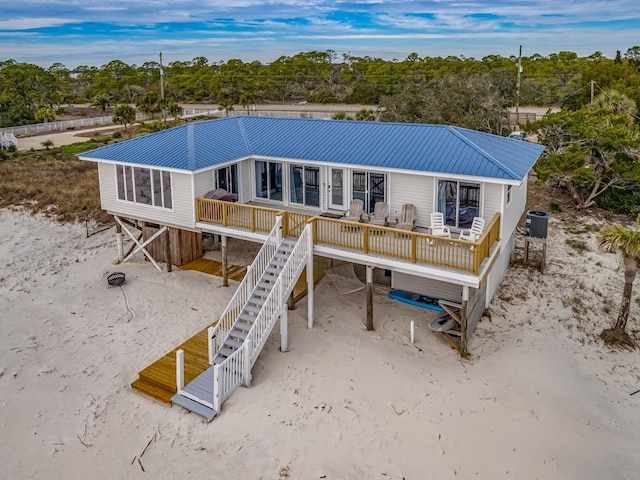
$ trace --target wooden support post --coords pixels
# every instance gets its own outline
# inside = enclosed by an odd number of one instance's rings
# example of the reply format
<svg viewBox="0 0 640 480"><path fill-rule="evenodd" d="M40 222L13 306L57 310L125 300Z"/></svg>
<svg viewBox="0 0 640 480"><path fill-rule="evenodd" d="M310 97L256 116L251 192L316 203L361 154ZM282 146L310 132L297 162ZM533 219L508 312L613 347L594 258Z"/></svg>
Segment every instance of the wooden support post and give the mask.
<svg viewBox="0 0 640 480"><path fill-rule="evenodd" d="M312 236L309 236L308 245L307 244L308 253L306 269L307 285L308 315L308 327L309 329L313 328L314 295L313 261L313 257L314 245Z"/></svg>
<svg viewBox="0 0 640 480"><path fill-rule="evenodd" d="M288 352L288 308L286 303L282 309L282 313L280 317L280 325L281 347L281 352Z"/></svg>
<svg viewBox="0 0 640 480"><path fill-rule="evenodd" d="M124 259L125 255L124 256L123 242L123 238L122 227L120 223L116 222L116 235L117 247L118 259L121 263Z"/></svg>
<svg viewBox="0 0 640 480"><path fill-rule="evenodd" d="M167 272L172 272L172 260L171 251L170 236L171 228L168 227L166 231L165 240L165 250L166 262Z"/></svg>
<svg viewBox="0 0 640 480"><path fill-rule="evenodd" d="M176 383L178 391L184 389L184 350L180 349L176 351Z"/></svg>
<svg viewBox="0 0 640 480"><path fill-rule="evenodd" d="M366 328L369 332L374 330L373 315L373 267L368 265L366 267Z"/></svg>
<svg viewBox="0 0 640 480"><path fill-rule="evenodd" d="M222 248L221 246L222 262L222 285L228 288L228 265L227 242L227 236L221 236L221 242Z"/></svg>
<svg viewBox="0 0 640 480"><path fill-rule="evenodd" d="M460 310L461 329L460 350L460 355L464 358L468 357L468 344L467 329L468 323L467 312L469 296L469 286L463 286L462 304Z"/></svg>
<svg viewBox="0 0 640 480"><path fill-rule="evenodd" d="M287 300L287 306L288 310L294 310L295 308L295 302L293 289Z"/></svg>

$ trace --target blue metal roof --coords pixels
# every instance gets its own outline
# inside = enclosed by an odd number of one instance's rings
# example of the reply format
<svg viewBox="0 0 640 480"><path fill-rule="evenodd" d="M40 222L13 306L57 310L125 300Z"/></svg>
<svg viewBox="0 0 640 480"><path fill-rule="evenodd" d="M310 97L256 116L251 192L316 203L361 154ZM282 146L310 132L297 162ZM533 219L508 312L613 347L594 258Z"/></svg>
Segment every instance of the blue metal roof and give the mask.
<svg viewBox="0 0 640 480"><path fill-rule="evenodd" d="M249 156L283 158L360 166L473 176L519 181L523 179L545 148L540 145L446 125L298 119L245 116L212 120L189 124L99 148L79 155L81 159L129 163L192 171L198 170Z"/></svg>

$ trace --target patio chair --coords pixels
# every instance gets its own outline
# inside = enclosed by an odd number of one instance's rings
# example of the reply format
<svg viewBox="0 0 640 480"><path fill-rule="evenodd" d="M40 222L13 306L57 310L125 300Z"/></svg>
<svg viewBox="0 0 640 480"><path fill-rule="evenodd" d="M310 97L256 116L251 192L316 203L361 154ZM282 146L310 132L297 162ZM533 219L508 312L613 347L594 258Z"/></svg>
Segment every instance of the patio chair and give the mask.
<svg viewBox="0 0 640 480"><path fill-rule="evenodd" d="M363 201L359 199L353 199L347 212L343 218L343 220L355 222L361 222L363 213Z"/></svg>
<svg viewBox="0 0 640 480"><path fill-rule="evenodd" d="M415 230L415 223L416 209L415 205L411 204L403 204L401 212L401 216L397 220L397 224L395 228L402 230L406 230L411 231Z"/></svg>
<svg viewBox="0 0 640 480"><path fill-rule="evenodd" d="M443 213L439 212L434 212L430 214L431 230L431 235L435 236L451 238L450 228L444 224L444 217Z"/></svg>
<svg viewBox="0 0 640 480"><path fill-rule="evenodd" d="M377 202L374 207L374 211L369 220L369 225L380 226L388 226L389 209L386 202Z"/></svg>
<svg viewBox="0 0 640 480"><path fill-rule="evenodd" d="M479 239L482 234L485 222L484 218L480 217L474 217L472 223L471 229L464 229L460 231L459 239L471 242L475 242Z"/></svg>

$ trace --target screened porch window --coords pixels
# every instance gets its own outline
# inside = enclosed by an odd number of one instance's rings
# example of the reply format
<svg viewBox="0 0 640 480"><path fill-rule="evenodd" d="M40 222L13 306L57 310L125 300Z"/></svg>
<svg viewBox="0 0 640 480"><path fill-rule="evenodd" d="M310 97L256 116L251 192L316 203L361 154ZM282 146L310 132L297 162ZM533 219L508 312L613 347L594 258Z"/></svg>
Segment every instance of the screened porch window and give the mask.
<svg viewBox="0 0 640 480"><path fill-rule="evenodd" d="M312 207L320 207L320 172L318 167L305 166L292 164L290 167L290 199L291 203L299 204Z"/></svg>
<svg viewBox="0 0 640 480"><path fill-rule="evenodd" d="M282 186L282 164L278 162L255 161L255 177L256 197L277 201L283 201Z"/></svg>
<svg viewBox="0 0 640 480"><path fill-rule="evenodd" d="M214 172L215 188L223 189L232 194L235 201L238 201L238 185L237 164L232 165L219 169Z"/></svg>
<svg viewBox="0 0 640 480"><path fill-rule="evenodd" d="M142 168L120 165L115 165L118 199L138 204L151 205L166 208L172 208L171 176L170 172L146 168Z"/></svg>
<svg viewBox="0 0 640 480"><path fill-rule="evenodd" d="M377 202L386 202L386 175L381 173L367 172L359 172L355 171L353 174L353 189L352 198L362 200L364 205L364 209L366 213L372 213Z"/></svg>
<svg viewBox="0 0 640 480"><path fill-rule="evenodd" d="M444 214L446 224L458 228L470 228L474 217L479 216L480 194L480 184L446 180L439 180L438 185L438 211Z"/></svg>

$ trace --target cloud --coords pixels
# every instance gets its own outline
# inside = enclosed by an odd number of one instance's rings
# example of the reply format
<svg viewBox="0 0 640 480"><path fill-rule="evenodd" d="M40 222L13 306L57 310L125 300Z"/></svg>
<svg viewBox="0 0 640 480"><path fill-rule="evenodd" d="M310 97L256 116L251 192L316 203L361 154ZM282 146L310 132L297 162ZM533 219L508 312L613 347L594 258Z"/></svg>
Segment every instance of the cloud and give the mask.
<svg viewBox="0 0 640 480"><path fill-rule="evenodd" d="M29 30L75 23L80 21L76 19L64 18L48 18L44 17L38 18L30 18L22 17L20 18L15 18L0 21L0 30L10 31L15 30L17 31L22 30Z"/></svg>

